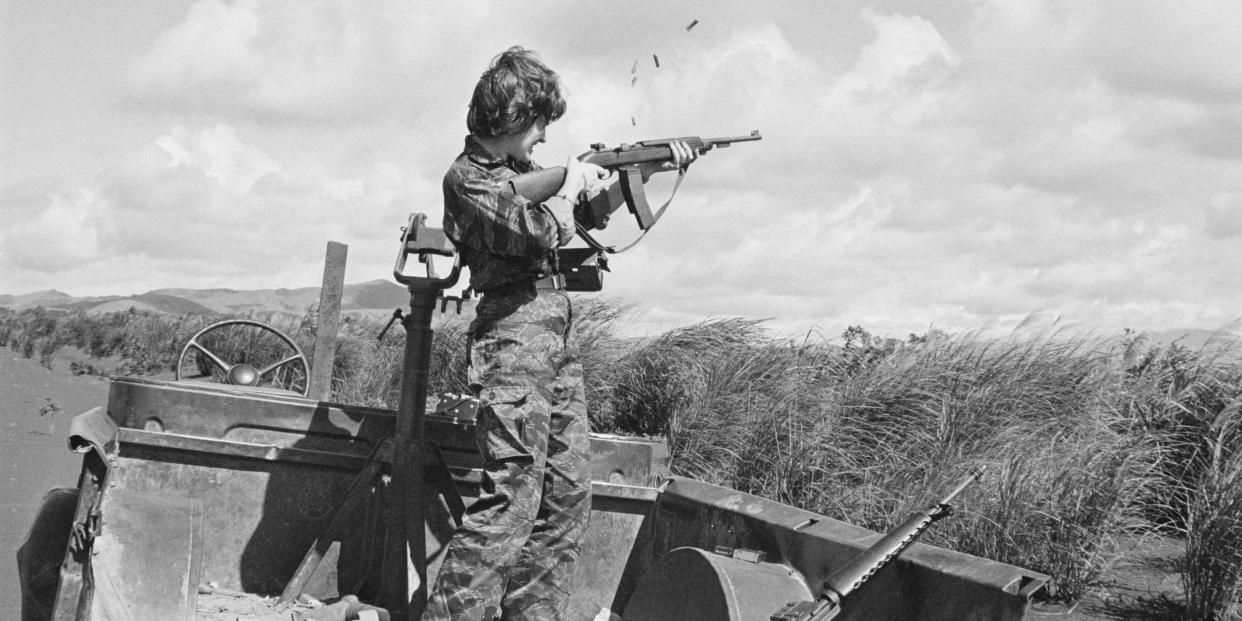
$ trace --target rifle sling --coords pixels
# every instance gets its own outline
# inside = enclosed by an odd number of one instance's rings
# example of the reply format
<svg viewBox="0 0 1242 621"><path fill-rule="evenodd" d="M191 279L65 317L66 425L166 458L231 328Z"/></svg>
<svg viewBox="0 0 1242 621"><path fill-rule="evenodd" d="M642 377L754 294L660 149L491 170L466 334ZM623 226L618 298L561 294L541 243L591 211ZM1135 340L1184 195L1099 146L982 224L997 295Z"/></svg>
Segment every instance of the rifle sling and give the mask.
<svg viewBox="0 0 1242 621"><path fill-rule="evenodd" d="M671 203L687 172L688 168L681 168L678 177L668 199L662 205L655 213L649 226L630 242L618 250L615 246L607 246L602 244L591 235L586 228L579 223L575 223L578 235L593 249L610 254L618 254L630 249L642 240L661 218Z"/></svg>

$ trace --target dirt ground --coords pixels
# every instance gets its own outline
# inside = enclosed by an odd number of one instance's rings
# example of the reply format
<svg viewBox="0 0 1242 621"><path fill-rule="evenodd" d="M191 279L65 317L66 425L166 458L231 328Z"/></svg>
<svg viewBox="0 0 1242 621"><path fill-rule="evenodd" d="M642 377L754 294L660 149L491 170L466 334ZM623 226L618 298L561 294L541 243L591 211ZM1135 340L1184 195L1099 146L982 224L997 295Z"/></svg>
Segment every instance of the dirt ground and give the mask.
<svg viewBox="0 0 1242 621"><path fill-rule="evenodd" d="M98 377L74 376L67 371L67 364L54 366L55 371L49 371L32 360L23 358L8 348L0 348L0 473L0 561L0 611L20 611L20 595L15 554L46 491L54 486L75 487L82 458L68 449L66 436L71 418L93 407L106 405L108 383ZM47 398L60 410L54 416L40 416L39 411L48 403Z"/></svg>
<svg viewBox="0 0 1242 621"><path fill-rule="evenodd" d="M91 376L73 376L68 370L68 359L58 359L50 371L6 348L0 350L0 465L3 469L0 487L0 610L20 611L20 595L14 555L45 492L53 486L75 486L81 458L67 449L66 436L70 418L93 407L106 405L108 382ZM1180 610L1174 602L1180 597L1180 582L1175 563L1181 551L1179 542L1171 540L1151 540L1132 543L1134 561L1116 568L1078 605L1034 604L1027 619L1055 621L1102 621L1106 620L1169 621L1180 618ZM212 619L211 610L227 617L237 605L264 604L236 600L218 592L200 603L200 613ZM53 420L38 414L50 399L60 410ZM274 618L288 619L288 610Z"/></svg>

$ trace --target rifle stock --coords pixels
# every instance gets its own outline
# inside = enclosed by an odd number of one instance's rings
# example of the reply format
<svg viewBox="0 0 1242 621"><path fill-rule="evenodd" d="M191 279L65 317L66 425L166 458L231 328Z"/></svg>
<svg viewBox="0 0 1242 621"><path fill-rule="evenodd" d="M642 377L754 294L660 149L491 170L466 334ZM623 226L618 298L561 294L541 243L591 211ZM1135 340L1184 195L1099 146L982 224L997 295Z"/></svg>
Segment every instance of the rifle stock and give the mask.
<svg viewBox="0 0 1242 621"><path fill-rule="evenodd" d="M791 602L772 615L770 621L827 621L837 616L841 610L841 600L858 589L877 572L893 560L934 522L951 514L952 510L951 503L966 487L981 478L982 468L972 468L969 474L960 481L943 499L925 511L916 512L870 547L857 555L827 578L822 585L823 593L818 600L807 602Z"/></svg>
<svg viewBox="0 0 1242 621"><path fill-rule="evenodd" d="M554 196L564 183L567 168L561 166L546 168L516 176L508 180L510 187L514 194L524 197L534 203L541 203Z"/></svg>

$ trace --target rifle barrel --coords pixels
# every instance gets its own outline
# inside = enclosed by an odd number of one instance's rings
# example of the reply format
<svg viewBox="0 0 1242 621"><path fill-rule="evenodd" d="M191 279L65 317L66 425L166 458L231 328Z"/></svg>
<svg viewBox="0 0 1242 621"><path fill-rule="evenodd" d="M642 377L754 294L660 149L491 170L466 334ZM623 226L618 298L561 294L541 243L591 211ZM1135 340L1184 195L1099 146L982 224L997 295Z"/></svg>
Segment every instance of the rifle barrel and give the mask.
<svg viewBox="0 0 1242 621"><path fill-rule="evenodd" d="M982 475L984 467L972 467L969 472L958 484L955 488L944 497L938 504L943 505L948 505L963 491L971 484L979 479Z"/></svg>
<svg viewBox="0 0 1242 621"><path fill-rule="evenodd" d="M940 503L930 509L913 513L898 527L884 535L879 541L858 554L827 578L823 584L825 589L833 592L839 597L844 597L860 587L876 572L887 564L899 554L936 520L949 515L949 503L967 487L982 475L982 468L975 467Z"/></svg>
<svg viewBox="0 0 1242 621"><path fill-rule="evenodd" d="M709 138L704 139L696 136L688 136L656 139L640 141L631 145L623 145L622 150L649 147L665 147L677 141L685 141L690 147L700 146L708 147L719 146L723 147L735 142L755 141L762 140L762 136L758 130L753 130L750 134L738 136Z"/></svg>
<svg viewBox="0 0 1242 621"><path fill-rule="evenodd" d="M713 138L704 140L705 143L718 145L721 146L727 146L734 142L755 141L763 139L759 130L753 130L749 135L720 138Z"/></svg>

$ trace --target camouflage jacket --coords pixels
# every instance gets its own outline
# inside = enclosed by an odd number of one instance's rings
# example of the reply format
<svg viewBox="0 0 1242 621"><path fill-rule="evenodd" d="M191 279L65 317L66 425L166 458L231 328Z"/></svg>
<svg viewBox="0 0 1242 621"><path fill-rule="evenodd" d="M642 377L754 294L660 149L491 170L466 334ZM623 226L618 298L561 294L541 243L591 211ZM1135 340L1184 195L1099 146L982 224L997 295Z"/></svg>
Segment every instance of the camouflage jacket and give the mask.
<svg viewBox="0 0 1242 621"><path fill-rule="evenodd" d="M530 282L552 273L559 241L557 222L546 209L512 192L505 180L541 167L532 162L518 162L490 154L472 137L466 136L464 149L447 172L443 181L444 209L444 231L455 244L471 274L470 287L481 294L516 284Z"/></svg>

